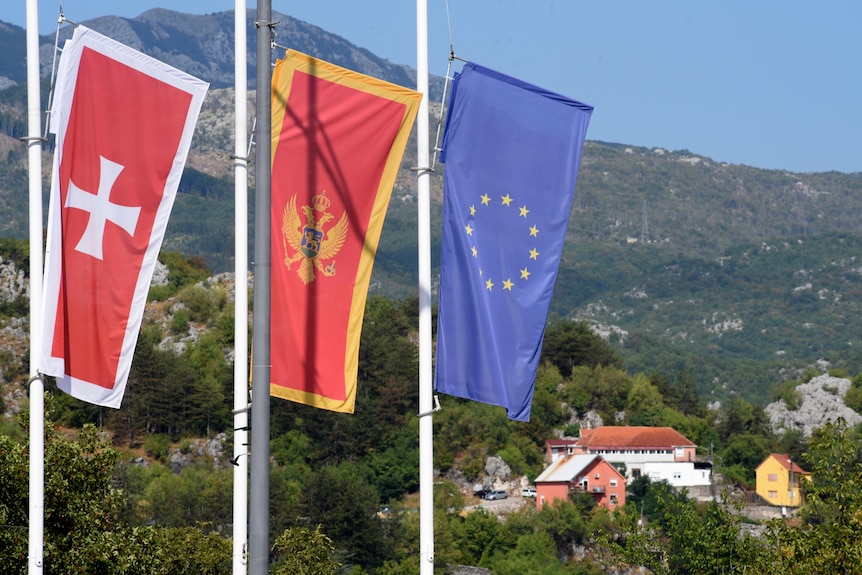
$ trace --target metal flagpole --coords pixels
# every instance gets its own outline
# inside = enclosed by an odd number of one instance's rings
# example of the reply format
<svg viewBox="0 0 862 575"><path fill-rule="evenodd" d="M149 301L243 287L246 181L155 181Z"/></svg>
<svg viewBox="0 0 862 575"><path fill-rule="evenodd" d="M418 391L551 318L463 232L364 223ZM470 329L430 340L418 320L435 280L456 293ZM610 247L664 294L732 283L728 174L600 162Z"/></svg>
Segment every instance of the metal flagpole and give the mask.
<svg viewBox="0 0 862 575"><path fill-rule="evenodd" d="M428 45L427 0L417 0L417 90L423 95L417 115L418 209L419 307L419 388L420 436L419 440L420 458L420 575L432 575L434 570L433 469L433 449L431 353L430 242L430 174L428 88Z"/></svg>
<svg viewBox="0 0 862 575"><path fill-rule="evenodd" d="M42 148L41 141L38 12L38 0L26 0L26 53L28 128L27 143L28 149L29 203L30 296L30 374L36 374L38 356L41 345L41 312L43 264L41 159ZM30 379L30 439L28 574L39 575L43 572L44 510L44 386L41 377L37 375Z"/></svg>
<svg viewBox="0 0 862 575"><path fill-rule="evenodd" d="M235 147L233 156L235 175L235 313L234 336L234 412L233 533L233 554L232 575L242 575L246 574L248 531L248 368L248 211L247 89L247 55L246 0L235 0Z"/></svg>
<svg viewBox="0 0 862 575"><path fill-rule="evenodd" d="M258 0L256 20L256 59L257 73L256 77L255 186L254 290L252 374L252 412L250 500L249 519L249 575L267 575L269 552L269 471L270 409L270 278L271 271L270 250L271 136L271 0Z"/></svg>

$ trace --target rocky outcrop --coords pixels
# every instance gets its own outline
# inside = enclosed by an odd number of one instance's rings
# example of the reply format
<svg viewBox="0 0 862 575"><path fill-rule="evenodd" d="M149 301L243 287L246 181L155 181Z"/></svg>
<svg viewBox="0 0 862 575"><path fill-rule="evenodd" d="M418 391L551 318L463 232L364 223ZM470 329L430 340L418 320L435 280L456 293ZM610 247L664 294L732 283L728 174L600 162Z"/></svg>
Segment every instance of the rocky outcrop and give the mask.
<svg viewBox="0 0 862 575"><path fill-rule="evenodd" d="M511 478L511 467L498 455L497 455L487 457L485 465L485 471L488 476L496 479L493 483L507 483Z"/></svg>
<svg viewBox="0 0 862 575"><path fill-rule="evenodd" d="M862 422L862 416L845 405L842 399L852 384L849 379L835 377L823 374L795 387L799 397L798 408L790 410L783 398L768 405L765 410L774 431L781 432L794 429L802 431L805 437L810 437L812 432L828 422L842 418L852 427Z"/></svg>
<svg viewBox="0 0 862 575"><path fill-rule="evenodd" d="M203 438L190 440L178 448L170 449L169 461L172 471L176 474L186 467L210 463L216 469L225 467L228 462L226 455L226 447L227 437L225 433L221 433L210 439Z"/></svg>
<svg viewBox="0 0 862 575"><path fill-rule="evenodd" d="M13 261L5 260L0 255L0 302L12 302L21 297L29 298L29 281L26 277L23 269L18 268Z"/></svg>

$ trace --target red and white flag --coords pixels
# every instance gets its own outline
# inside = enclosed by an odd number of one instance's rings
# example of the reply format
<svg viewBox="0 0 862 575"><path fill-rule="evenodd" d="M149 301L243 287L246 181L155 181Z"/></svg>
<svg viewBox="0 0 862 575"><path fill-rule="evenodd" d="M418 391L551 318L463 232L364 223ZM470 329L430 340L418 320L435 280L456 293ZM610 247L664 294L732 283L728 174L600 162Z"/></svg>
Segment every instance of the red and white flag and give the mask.
<svg viewBox="0 0 862 575"><path fill-rule="evenodd" d="M208 84L84 27L78 27L63 49L50 124L56 139L49 211L45 277L43 289L42 342L38 370L57 378L59 388L75 397L98 405L119 408L127 381L152 276L192 138L193 131Z"/></svg>

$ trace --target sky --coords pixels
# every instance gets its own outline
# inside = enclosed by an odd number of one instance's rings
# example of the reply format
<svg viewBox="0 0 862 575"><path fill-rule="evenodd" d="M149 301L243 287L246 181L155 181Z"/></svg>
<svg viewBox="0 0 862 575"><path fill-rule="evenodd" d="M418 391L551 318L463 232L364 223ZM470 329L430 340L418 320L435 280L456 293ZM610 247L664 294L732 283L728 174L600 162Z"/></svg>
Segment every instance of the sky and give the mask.
<svg viewBox="0 0 862 575"><path fill-rule="evenodd" d="M784 0L452 0L428 0L429 72L442 76L446 71L451 44L455 55L594 106L587 139L670 150L684 150L722 162L798 172L862 172L862 32L862 3L857 0L829 0L819 3ZM273 10L314 24L395 63L416 66L416 3L411 0L271 0ZM197 15L234 9L235 0L62 0L65 17L78 22L104 15L131 17L156 6ZM38 1L40 33L54 33L60 2ZM25 26L25 0L4 0L0 20ZM247 7L256 8L258 0L248 0Z"/></svg>

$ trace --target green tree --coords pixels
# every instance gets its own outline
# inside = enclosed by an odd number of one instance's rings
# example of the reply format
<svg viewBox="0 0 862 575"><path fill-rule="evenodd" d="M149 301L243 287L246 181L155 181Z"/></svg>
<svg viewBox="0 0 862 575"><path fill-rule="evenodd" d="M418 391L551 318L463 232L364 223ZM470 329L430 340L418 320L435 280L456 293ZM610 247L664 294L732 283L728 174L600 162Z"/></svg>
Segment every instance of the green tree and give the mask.
<svg viewBox="0 0 862 575"><path fill-rule="evenodd" d="M123 521L123 493L116 488L114 475L119 453L99 438L99 431L91 424L85 425L73 440L66 440L51 422L51 398L47 395L44 455L45 469L44 516L44 570L53 575L89 574L100 575L181 575L188 573L201 573L207 575L226 575L230 568L230 542L218 536L209 537L196 530L185 531L185 544L179 533L155 527L131 527ZM0 564L5 574L16 575L26 573L28 562L28 526L29 448L27 441L0 434ZM29 414L22 412L20 421L25 423Z"/></svg>
<svg viewBox="0 0 862 575"><path fill-rule="evenodd" d="M161 468L153 474L145 488L139 511L143 514L147 523L154 523L162 526L178 528L190 525L210 525L214 528L221 529L230 524L232 515L231 499L232 487L232 470L221 470L208 467L186 467L177 474L172 473L169 469Z"/></svg>
<svg viewBox="0 0 862 575"><path fill-rule="evenodd" d="M765 437L769 437L771 433L769 421L762 407L754 405L739 397L734 397L722 406L719 422L719 437L723 442L732 436L744 433L748 433Z"/></svg>
<svg viewBox="0 0 862 575"><path fill-rule="evenodd" d="M845 405L858 413L862 413L862 373L851 380L851 387L847 391L843 399Z"/></svg>
<svg viewBox="0 0 862 575"><path fill-rule="evenodd" d="M569 554L573 545L583 543L587 534L584 513L584 507L582 501L579 506L572 501L556 499L549 504L544 504L537 514L536 521L537 529L550 536L555 545L556 553L559 558L564 558Z"/></svg>
<svg viewBox="0 0 862 575"><path fill-rule="evenodd" d="M749 535L741 533L739 513L726 503L711 502L701 506L683 495L677 494L665 483L655 483L650 486L657 505L658 516L654 522L643 522L638 510L630 503L614 513L615 535L603 534L600 545L610 553L611 560L628 565L643 565L657 575L746 574L751 566L762 560L764 550L761 543Z"/></svg>
<svg viewBox="0 0 862 575"><path fill-rule="evenodd" d="M201 529L189 527L179 528L154 528L155 546L159 551L158 556L160 560L159 568L151 572L155 575L229 575L232 570L232 541L214 532L204 533Z"/></svg>
<svg viewBox="0 0 862 575"><path fill-rule="evenodd" d="M635 376L626 399L625 410L629 425L638 426L656 426L661 424L662 414L665 405L663 397L658 389L650 380L643 376Z"/></svg>
<svg viewBox="0 0 862 575"><path fill-rule="evenodd" d="M461 552L463 561L469 565L488 566L488 562L493 554L498 551L502 543L500 539L502 530L500 522L485 509L478 509L453 522L452 528L455 544Z"/></svg>
<svg viewBox="0 0 862 575"><path fill-rule="evenodd" d="M183 354L182 362L188 366L187 372L194 378L190 383L191 393L187 399L188 405L183 429L186 433L205 434L208 438L214 429L221 430L228 426L229 418L229 402L225 400L229 388L232 388L233 378L232 369L225 360L225 351L214 334L208 334L203 336Z"/></svg>
<svg viewBox="0 0 862 575"><path fill-rule="evenodd" d="M288 528L276 538L273 549L276 553L276 559L271 570L274 575L334 575L341 564L333 558L335 549L331 539L321 532L321 526L317 525L313 530L304 527Z"/></svg>
<svg viewBox="0 0 862 575"><path fill-rule="evenodd" d="M622 367L622 360L613 350L607 342L592 332L586 322L567 321L554 322L546 328L542 346L542 361L547 361L555 365L564 377L569 377L575 367L580 366L594 367L601 366Z"/></svg>
<svg viewBox="0 0 862 575"><path fill-rule="evenodd" d="M345 563L358 565L367 568L375 568L392 556L391 547L387 542L380 519L377 515L379 502L378 495L364 477L359 475L353 465L346 465L326 467L308 476L302 496L301 507L303 515L310 524L319 524L324 532L330 537L343 557Z"/></svg>
<svg viewBox="0 0 862 575"><path fill-rule="evenodd" d="M496 553L490 564L493 573L497 575L565 575L571 572L561 564L557 554L557 550L553 538L547 533L542 531L521 535L513 548L502 550Z"/></svg>
<svg viewBox="0 0 862 575"><path fill-rule="evenodd" d="M632 386L632 377L626 372L620 368L598 366L594 368L579 366L572 371L571 381L561 393L562 397L572 408L581 413L591 410L595 410L606 420L613 421L616 413L625 410L627 397Z"/></svg>
<svg viewBox="0 0 862 575"><path fill-rule="evenodd" d="M692 374L687 368L683 368L676 385L676 403L672 406L678 408L682 413L688 416L699 416L703 415L704 409L699 400L695 386L695 382Z"/></svg>
<svg viewBox="0 0 862 575"><path fill-rule="evenodd" d="M754 472L756 468L765 458L769 453L769 443L765 437L743 432L729 437L722 451L722 461L725 466L730 468L737 466L746 472L743 479L749 485L753 483L755 477Z"/></svg>

